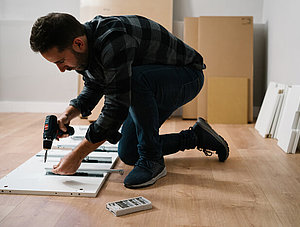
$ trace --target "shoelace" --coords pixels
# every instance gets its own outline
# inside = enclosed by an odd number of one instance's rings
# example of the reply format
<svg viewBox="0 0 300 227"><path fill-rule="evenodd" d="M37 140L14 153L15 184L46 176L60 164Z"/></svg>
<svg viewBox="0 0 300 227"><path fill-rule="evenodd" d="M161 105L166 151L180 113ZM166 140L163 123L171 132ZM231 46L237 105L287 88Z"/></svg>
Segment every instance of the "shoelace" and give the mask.
<svg viewBox="0 0 300 227"><path fill-rule="evenodd" d="M206 156L212 156L213 152L205 149L204 147L204 149L202 148L197 147L198 150L203 152Z"/></svg>
<svg viewBox="0 0 300 227"><path fill-rule="evenodd" d="M198 150L203 152L206 156L212 156L213 152L209 150L208 150L205 148L200 148L198 145L197 148ZM189 130L192 130L193 128L194 127L189 127Z"/></svg>

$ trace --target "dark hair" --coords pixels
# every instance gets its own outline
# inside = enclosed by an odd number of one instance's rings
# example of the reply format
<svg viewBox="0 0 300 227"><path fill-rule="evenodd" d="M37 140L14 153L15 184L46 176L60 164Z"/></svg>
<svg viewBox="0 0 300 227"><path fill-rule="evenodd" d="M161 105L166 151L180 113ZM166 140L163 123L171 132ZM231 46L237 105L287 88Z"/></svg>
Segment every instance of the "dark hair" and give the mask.
<svg viewBox="0 0 300 227"><path fill-rule="evenodd" d="M30 44L31 48L34 52L38 52L42 53L56 46L60 52L67 48L71 46L74 39L85 34L85 30L84 25L81 24L76 18L71 15L63 13L49 13L48 15L38 18L34 24L31 31Z"/></svg>

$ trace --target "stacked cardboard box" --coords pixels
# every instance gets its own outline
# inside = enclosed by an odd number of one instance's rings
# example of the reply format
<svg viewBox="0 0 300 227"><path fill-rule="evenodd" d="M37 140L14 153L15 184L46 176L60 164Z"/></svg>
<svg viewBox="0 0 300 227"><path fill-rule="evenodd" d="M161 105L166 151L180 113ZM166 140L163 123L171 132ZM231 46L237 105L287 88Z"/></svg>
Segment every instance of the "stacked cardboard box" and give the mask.
<svg viewBox="0 0 300 227"><path fill-rule="evenodd" d="M205 16L202 17L193 17L185 18L184 23L184 41L199 52L203 56L207 68L204 72L205 76L205 81L203 89L195 99L183 107L183 119L195 119L200 116L205 118L211 123L245 123L253 121L253 17L227 17Z"/></svg>

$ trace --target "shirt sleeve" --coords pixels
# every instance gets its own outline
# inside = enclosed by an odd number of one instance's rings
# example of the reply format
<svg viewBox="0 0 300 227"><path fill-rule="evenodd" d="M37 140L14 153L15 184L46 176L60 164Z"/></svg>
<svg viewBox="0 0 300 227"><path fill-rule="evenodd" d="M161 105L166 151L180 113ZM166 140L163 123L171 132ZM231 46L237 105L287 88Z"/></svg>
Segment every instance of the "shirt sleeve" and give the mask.
<svg viewBox="0 0 300 227"><path fill-rule="evenodd" d="M86 139L93 143L99 142L107 139L111 143L116 143L121 139L121 135L118 131L127 116L131 100L130 96L131 92L131 69L135 54L137 44L135 39L123 32L117 31L107 37L103 50L101 53L101 61L103 65L103 69L106 83L104 107L102 109L101 113L96 121L90 125L86 135Z"/></svg>
<svg viewBox="0 0 300 227"><path fill-rule="evenodd" d="M89 78L83 77L84 81L84 85L83 89L76 99L72 99L70 102L70 105L75 107L75 108L79 109L83 117L89 116L94 108L97 104L103 95L103 88L95 83L92 82L87 79Z"/></svg>

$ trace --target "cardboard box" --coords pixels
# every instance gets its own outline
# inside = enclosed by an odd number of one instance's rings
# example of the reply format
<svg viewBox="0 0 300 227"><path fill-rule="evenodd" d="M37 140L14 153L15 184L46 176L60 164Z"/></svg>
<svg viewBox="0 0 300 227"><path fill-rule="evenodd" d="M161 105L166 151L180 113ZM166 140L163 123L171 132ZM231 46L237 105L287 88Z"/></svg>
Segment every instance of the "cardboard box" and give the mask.
<svg viewBox="0 0 300 227"><path fill-rule="evenodd" d="M204 62L208 68L204 72L205 78L204 85L196 100L183 107L183 118L193 118L195 119L200 116L205 118L209 118L207 110L208 104L207 89L207 81L209 77L217 76L220 77L244 77L248 79L248 100L247 117L249 123L253 121L253 17L236 17L202 16L204 17L185 18L184 24L185 28L184 37L184 41L198 51L204 58ZM196 29L196 24L198 24L198 28Z"/></svg>
<svg viewBox="0 0 300 227"><path fill-rule="evenodd" d="M210 123L235 124L247 124L248 120L247 118L248 104L248 78L244 77L208 77L208 106L207 110L208 116L207 121Z"/></svg>

